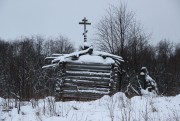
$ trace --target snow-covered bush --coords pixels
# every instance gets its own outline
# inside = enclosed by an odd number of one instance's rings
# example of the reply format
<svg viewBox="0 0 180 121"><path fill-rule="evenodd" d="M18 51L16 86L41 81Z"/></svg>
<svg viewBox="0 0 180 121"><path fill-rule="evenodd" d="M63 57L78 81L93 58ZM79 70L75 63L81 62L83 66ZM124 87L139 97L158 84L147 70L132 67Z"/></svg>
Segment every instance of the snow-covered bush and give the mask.
<svg viewBox="0 0 180 121"><path fill-rule="evenodd" d="M156 81L150 77L150 76L146 67L142 67L139 75L135 74L128 75L127 77L126 77L129 84L128 84L126 88L125 93L128 97L132 97L137 95L141 96L139 95L150 96L156 96L158 94L158 90Z"/></svg>
<svg viewBox="0 0 180 121"><path fill-rule="evenodd" d="M146 67L142 67L141 70L140 75L140 79L143 83L143 89L141 89L141 93L142 95L145 94L145 95L150 94L147 92L152 92L154 94L158 94L158 90L157 85L154 79L152 79L149 75L148 71Z"/></svg>

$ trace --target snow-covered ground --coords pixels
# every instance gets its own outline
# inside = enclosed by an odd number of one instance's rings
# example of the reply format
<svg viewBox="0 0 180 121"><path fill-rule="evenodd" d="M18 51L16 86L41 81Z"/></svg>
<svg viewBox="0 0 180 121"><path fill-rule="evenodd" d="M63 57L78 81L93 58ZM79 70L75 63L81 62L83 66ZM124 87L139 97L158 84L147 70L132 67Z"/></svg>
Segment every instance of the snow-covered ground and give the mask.
<svg viewBox="0 0 180 121"><path fill-rule="evenodd" d="M37 102L33 101L29 102L23 102L21 108L20 115L17 111L17 108L13 108L12 110L8 112L2 111L7 101L6 99L0 98L0 121L180 121L180 94L176 96L170 97L162 97L156 96L158 97L146 96L136 96L130 99L129 99L122 93L120 92L111 97L105 96L100 99L95 101L85 102L72 101L64 102L55 102L52 97L48 97ZM9 103L12 105L14 103Z"/></svg>

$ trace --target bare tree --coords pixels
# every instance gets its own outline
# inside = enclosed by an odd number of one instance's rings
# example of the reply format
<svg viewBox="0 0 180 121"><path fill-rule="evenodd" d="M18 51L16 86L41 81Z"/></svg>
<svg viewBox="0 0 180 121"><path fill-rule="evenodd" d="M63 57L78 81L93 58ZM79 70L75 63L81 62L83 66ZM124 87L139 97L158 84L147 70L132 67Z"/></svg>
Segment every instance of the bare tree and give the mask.
<svg viewBox="0 0 180 121"><path fill-rule="evenodd" d="M123 58L128 61L127 65L131 64L129 65L134 68L132 69L136 71L134 72L138 72L139 68L144 65L141 64L145 61L144 60L148 62L148 60L145 60L145 53L144 53L149 46L148 43L148 41L150 37L150 35L146 35L148 34L144 33L143 28L141 24L136 22L133 22L132 26L131 24L131 29L129 35L129 37L127 41L127 45L125 47L125 54L123 55L127 55Z"/></svg>
<svg viewBox="0 0 180 121"><path fill-rule="evenodd" d="M50 55L54 53L67 54L74 51L75 50L73 45L68 38L65 37L61 35L55 39L50 39L46 41L45 41L43 49L43 53L47 56L52 56Z"/></svg>
<svg viewBox="0 0 180 121"><path fill-rule="evenodd" d="M134 14L132 11L128 11L127 9L127 5L123 4L117 7L111 5L107 11L107 14L98 24L96 28L97 30L97 39L95 39L97 43L97 47L101 50L111 53L123 56L124 52L125 45L129 37L130 29L131 31L131 26L134 21Z"/></svg>
<svg viewBox="0 0 180 121"><path fill-rule="evenodd" d="M148 41L150 38L150 34L146 34L143 29L142 25L135 20L135 17L133 12L128 10L127 5L122 3L118 6L113 6L111 5L107 11L107 13L96 26L97 33L97 38L95 39L96 43L98 49L104 51L121 56L124 58L125 62L123 68L127 71L123 71L126 73L121 79L122 83L121 84L122 88L127 86L126 75L128 76L131 75L135 75L132 77L137 77L135 76L138 75L139 68L143 66L149 66L145 65L149 62L148 58L144 59L145 55L146 57L146 52L150 52L147 54L151 54L152 51L149 51L148 45L149 47ZM137 80L133 78L131 78L135 81ZM143 63L140 62L142 61Z"/></svg>

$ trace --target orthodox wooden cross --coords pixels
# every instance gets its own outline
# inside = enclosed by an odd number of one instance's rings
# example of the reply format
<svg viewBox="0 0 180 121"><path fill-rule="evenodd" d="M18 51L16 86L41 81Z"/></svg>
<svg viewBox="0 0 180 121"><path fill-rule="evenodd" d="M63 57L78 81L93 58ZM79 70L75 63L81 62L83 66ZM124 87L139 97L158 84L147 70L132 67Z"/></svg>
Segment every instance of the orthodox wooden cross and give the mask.
<svg viewBox="0 0 180 121"><path fill-rule="evenodd" d="M84 26L84 34L83 32L84 38L84 42L87 42L87 34L88 30L86 30L86 25L91 25L91 23L88 23L88 21L85 16L83 20L82 18L82 22L79 22L79 24L83 24Z"/></svg>

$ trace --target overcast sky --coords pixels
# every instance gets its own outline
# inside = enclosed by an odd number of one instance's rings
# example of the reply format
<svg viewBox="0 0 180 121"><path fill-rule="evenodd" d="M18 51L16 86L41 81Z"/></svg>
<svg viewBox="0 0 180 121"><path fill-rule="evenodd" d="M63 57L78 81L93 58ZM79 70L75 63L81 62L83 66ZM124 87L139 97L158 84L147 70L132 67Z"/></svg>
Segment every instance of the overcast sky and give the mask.
<svg viewBox="0 0 180 121"><path fill-rule="evenodd" d="M121 0L0 0L0 37L3 39L15 39L21 36L41 35L47 37L57 37L60 33L68 38L78 46L83 40L82 31L83 33L83 27L78 24L85 16L93 24L90 26L88 26L88 40L94 38L95 26L99 21L106 13L105 9L108 8L109 4L118 5ZM166 38L174 42L180 42L180 0L122 0L127 3L129 10L134 11L136 15L136 19L140 21L144 27L146 32L152 33L152 43L156 43L162 39Z"/></svg>

